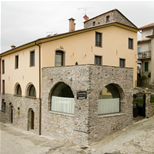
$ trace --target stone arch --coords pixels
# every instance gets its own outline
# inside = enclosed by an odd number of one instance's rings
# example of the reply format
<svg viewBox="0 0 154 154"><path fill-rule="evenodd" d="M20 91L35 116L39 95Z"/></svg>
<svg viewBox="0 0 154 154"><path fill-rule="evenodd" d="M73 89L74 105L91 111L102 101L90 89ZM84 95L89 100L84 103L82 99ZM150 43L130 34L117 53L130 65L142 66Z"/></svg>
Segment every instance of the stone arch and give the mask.
<svg viewBox="0 0 154 154"><path fill-rule="evenodd" d="M108 84L102 88L101 88L98 99L98 114L105 114L116 113L121 112L121 103L124 99L124 92L122 88L117 84L113 83L109 83L111 84Z"/></svg>
<svg viewBox="0 0 154 154"><path fill-rule="evenodd" d="M60 112L64 112L69 113L69 112L73 114L74 112L74 105L75 103L74 98L74 94L70 86L64 82L59 82L55 84L50 91L49 96L49 110ZM54 103L56 103L55 101L59 102L60 105L61 103L62 109L66 102L68 104L64 107L68 108L67 107L69 108L72 107L72 111L66 111L67 109L66 110L58 109L53 108Z"/></svg>
<svg viewBox="0 0 154 154"><path fill-rule="evenodd" d="M26 87L26 96L35 97L36 97L36 90L35 86L31 83L29 83Z"/></svg>
<svg viewBox="0 0 154 154"><path fill-rule="evenodd" d="M17 95L22 95L22 92L21 85L17 82L14 87L14 94Z"/></svg>
<svg viewBox="0 0 154 154"><path fill-rule="evenodd" d="M28 131L31 130L35 129L34 128L34 110L31 108L29 108L28 111L28 126L27 124Z"/></svg>

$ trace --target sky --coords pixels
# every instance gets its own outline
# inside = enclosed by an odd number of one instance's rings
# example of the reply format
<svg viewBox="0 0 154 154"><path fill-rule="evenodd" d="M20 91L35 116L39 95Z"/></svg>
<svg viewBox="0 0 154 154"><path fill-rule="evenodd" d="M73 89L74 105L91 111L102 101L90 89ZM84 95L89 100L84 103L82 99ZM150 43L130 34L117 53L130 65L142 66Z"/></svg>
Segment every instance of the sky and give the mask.
<svg viewBox="0 0 154 154"><path fill-rule="evenodd" d="M1 0L0 6L1 10L1 50L0 52L4 52L11 49L10 45L15 45L16 47L35 40L40 38L45 37L50 34L52 35L58 32L58 34L68 32L69 28L69 23L68 19L72 17L75 19L76 26L76 30L83 28L84 24L83 23L84 21L83 16L86 14L90 18L116 8L132 22L138 27L142 27L143 26L154 22L154 1L33 1L6 1L8 0L3 1ZM139 32L138 36L138 40L142 39L141 38L141 34ZM82 8L87 8L85 9Z"/></svg>

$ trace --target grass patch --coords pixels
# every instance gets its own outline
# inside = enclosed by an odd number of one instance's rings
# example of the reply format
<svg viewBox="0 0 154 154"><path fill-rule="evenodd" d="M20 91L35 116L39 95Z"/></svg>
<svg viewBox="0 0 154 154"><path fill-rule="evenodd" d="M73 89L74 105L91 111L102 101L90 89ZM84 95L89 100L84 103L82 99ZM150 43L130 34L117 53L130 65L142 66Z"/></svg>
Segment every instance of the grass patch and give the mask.
<svg viewBox="0 0 154 154"><path fill-rule="evenodd" d="M143 103L143 99L133 99L133 103Z"/></svg>

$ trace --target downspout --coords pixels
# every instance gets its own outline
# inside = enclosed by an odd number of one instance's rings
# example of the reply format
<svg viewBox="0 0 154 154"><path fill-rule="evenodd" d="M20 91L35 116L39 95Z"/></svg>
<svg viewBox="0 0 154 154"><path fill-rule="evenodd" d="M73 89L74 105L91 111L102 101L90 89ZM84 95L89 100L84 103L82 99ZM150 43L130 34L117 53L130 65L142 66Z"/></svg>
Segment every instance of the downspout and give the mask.
<svg viewBox="0 0 154 154"><path fill-rule="evenodd" d="M41 47L38 43L37 45L35 41L35 46L36 44L39 48L39 135L41 135L41 116L42 106L41 93Z"/></svg>
<svg viewBox="0 0 154 154"><path fill-rule="evenodd" d="M1 57L0 60L0 110L2 110L1 107Z"/></svg>

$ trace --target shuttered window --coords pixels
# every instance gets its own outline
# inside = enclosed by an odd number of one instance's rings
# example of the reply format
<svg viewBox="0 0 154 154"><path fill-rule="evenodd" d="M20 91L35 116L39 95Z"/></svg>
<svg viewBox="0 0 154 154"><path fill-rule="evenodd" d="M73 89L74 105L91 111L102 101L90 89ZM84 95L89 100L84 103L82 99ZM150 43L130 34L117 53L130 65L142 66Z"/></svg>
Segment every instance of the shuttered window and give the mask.
<svg viewBox="0 0 154 154"><path fill-rule="evenodd" d="M35 66L35 51L31 51L30 54L30 66Z"/></svg>
<svg viewBox="0 0 154 154"><path fill-rule="evenodd" d="M125 59L120 59L120 63L119 66L121 67L125 67Z"/></svg>
<svg viewBox="0 0 154 154"><path fill-rule="evenodd" d="M102 65L102 57L100 56L95 56L95 64L98 65Z"/></svg>
<svg viewBox="0 0 154 154"><path fill-rule="evenodd" d="M95 45L101 47L102 45L102 33L96 32L95 41Z"/></svg>

